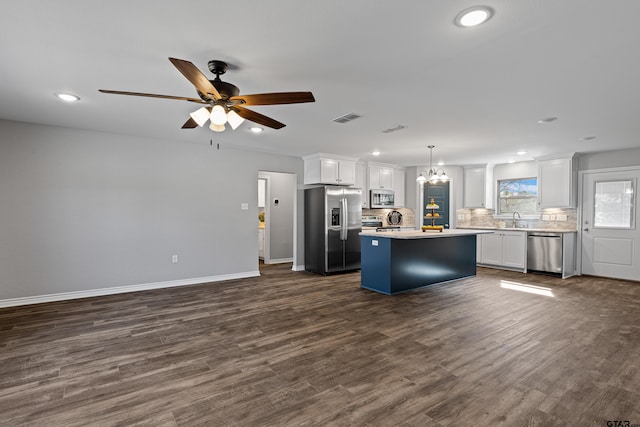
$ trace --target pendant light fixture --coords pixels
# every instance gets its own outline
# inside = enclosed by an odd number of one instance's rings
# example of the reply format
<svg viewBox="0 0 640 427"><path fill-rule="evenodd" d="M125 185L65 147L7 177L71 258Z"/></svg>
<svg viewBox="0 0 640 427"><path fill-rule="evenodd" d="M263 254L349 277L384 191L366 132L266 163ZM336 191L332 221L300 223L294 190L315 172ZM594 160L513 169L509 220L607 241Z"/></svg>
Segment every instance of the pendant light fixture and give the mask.
<svg viewBox="0 0 640 427"><path fill-rule="evenodd" d="M416 180L419 184L423 184L428 181L432 184L440 182L444 182L448 181L448 177L443 169L434 169L432 165L432 151L435 146L433 145L429 145L430 152L429 171L420 173Z"/></svg>

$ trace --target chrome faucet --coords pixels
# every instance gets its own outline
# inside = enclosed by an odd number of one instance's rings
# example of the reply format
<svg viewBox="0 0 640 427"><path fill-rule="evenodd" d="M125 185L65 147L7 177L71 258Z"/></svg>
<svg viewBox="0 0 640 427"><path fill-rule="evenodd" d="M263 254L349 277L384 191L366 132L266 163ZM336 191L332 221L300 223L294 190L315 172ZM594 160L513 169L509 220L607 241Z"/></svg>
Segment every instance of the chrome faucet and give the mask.
<svg viewBox="0 0 640 427"><path fill-rule="evenodd" d="M517 213L518 219L521 219L521 215L519 211L515 211L513 212L512 221L512 227L515 228L517 227L516 215Z"/></svg>

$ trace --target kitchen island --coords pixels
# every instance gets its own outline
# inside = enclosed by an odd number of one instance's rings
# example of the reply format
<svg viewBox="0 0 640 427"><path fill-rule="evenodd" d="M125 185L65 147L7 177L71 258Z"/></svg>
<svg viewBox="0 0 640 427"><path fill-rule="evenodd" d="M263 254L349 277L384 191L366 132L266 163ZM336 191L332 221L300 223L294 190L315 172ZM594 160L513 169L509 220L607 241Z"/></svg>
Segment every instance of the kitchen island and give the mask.
<svg viewBox="0 0 640 427"><path fill-rule="evenodd" d="M449 229L441 232L435 231L422 232L418 230L386 232L366 231L361 232L361 287L388 295L402 292L421 287L476 275L476 239L478 234L491 233L489 230Z"/></svg>

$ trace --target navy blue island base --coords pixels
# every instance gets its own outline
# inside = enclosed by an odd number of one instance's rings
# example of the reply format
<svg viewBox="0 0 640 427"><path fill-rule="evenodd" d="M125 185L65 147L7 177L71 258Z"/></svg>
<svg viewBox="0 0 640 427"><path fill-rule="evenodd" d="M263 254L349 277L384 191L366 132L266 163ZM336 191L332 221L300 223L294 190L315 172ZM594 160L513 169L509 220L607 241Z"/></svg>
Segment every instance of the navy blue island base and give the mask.
<svg viewBox="0 0 640 427"><path fill-rule="evenodd" d="M476 275L476 236L484 231L470 230L446 230L442 232L432 232L410 231L375 233L377 232L361 232L361 287L388 295L394 294L430 285Z"/></svg>

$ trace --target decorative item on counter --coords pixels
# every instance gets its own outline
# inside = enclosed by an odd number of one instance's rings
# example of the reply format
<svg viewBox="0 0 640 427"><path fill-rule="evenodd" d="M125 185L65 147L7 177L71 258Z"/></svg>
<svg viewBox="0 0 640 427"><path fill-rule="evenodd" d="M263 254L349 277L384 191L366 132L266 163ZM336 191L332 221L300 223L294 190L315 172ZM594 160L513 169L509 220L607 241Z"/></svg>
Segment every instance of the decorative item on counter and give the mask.
<svg viewBox="0 0 640 427"><path fill-rule="evenodd" d="M422 226L422 231L425 232L428 230L437 230L443 232L444 227L441 225L435 225L435 218L440 216L435 211L434 213L435 209L439 209L439 205L435 204L434 198L431 198L429 203L426 205L426 209L431 211L424 216L431 219L431 224Z"/></svg>
<svg viewBox="0 0 640 427"><path fill-rule="evenodd" d="M396 210L392 210L387 216L387 220L389 224L394 225L401 225L402 223L402 214Z"/></svg>
<svg viewBox="0 0 640 427"><path fill-rule="evenodd" d="M265 214L264 212L260 212L258 215L259 222L263 223L265 220Z"/></svg>

